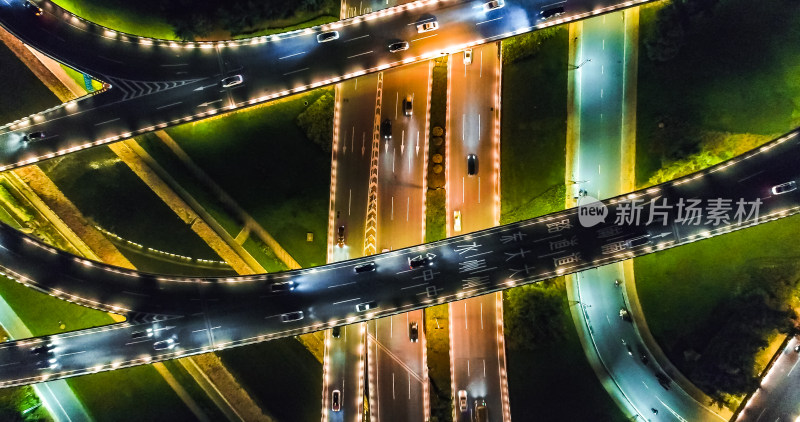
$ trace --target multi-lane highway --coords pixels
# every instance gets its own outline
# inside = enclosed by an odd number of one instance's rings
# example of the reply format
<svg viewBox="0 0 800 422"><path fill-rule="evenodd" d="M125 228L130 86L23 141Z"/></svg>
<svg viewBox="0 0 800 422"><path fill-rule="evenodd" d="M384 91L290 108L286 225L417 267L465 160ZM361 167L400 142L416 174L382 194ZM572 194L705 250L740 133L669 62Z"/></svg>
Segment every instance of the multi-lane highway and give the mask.
<svg viewBox="0 0 800 422"><path fill-rule="evenodd" d="M800 341L796 336L788 342L761 383L736 420L741 421L755 422L764 421L785 421L790 422L800 420Z"/></svg>
<svg viewBox="0 0 800 422"><path fill-rule="evenodd" d="M48 55L110 84L107 92L27 117L0 128L0 171L173 125L201 119L235 108L244 107L320 86L428 58L469 46L510 36L540 27L633 5L638 2L598 4L588 0L570 2L565 7L567 14L556 19L542 20L539 14L549 1L509 1L501 8L485 12L482 2L464 2L424 0L310 29L244 40L209 43L182 43L147 39L116 33L76 18L51 3L44 3L44 15L36 16L18 0L10 0L0 5L0 24L28 44ZM433 20L438 21L438 29L420 33L417 24ZM336 30L339 38L323 43L318 42L317 35ZM224 87L221 79L242 75L242 84ZM389 44L406 41L409 49L390 53ZM25 143L24 135L43 131L44 139Z"/></svg>
<svg viewBox="0 0 800 422"><path fill-rule="evenodd" d="M450 56L449 77L447 149L448 193L447 201L448 233L454 235L476 231L497 225L499 218L498 190L499 170L499 134L498 130L500 68L499 45L487 44ZM505 372L504 347L502 336L502 295L498 293L450 303L450 331L454 401L456 420L469 421L473 419L477 401L484 401L492 420L505 420L509 418L507 383L501 374ZM467 395L467 407L462 412L457 392L463 390ZM478 286L485 280L481 275L465 281L465 286ZM468 162L468 155L475 156L472 170Z"/></svg>
<svg viewBox="0 0 800 422"><path fill-rule="evenodd" d="M435 304L496 292L509 287L600 266L735 230L800 212L800 190L775 195L770 188L800 178L795 159L800 153L797 130L752 152L675 181L607 200L591 208L571 209L539 218L497 227L424 245L319 267L268 275L196 279L141 278L138 274L95 263L90 266L27 237L0 235L0 262L6 274L18 280L31 269L54 285L62 279L74 286L104 285L106 291L125 297L125 288L136 288L133 282L121 288L110 284L128 279L151 285L154 302L164 293L184 316L156 323L133 326L124 324L62 334L33 342L50 341L56 343L58 367L41 369L36 366L44 360L30 351L31 341L7 342L0 347L0 386L11 386L123 367L298 334L419 309ZM273 282L296 281L296 289L286 293L270 292ZM162 331L154 338L134 338L133 333L149 326ZM356 273L354 267L373 262L376 271ZM421 256L429 261L409 269L411 259ZM482 285L469 285L468 280L478 276L487 277ZM184 297L173 294L184 286L193 287ZM33 277L24 280L30 284L40 281ZM436 290L436 297L427 297L426 292ZM97 293L98 302L110 295ZM156 350L166 345L174 348Z"/></svg>

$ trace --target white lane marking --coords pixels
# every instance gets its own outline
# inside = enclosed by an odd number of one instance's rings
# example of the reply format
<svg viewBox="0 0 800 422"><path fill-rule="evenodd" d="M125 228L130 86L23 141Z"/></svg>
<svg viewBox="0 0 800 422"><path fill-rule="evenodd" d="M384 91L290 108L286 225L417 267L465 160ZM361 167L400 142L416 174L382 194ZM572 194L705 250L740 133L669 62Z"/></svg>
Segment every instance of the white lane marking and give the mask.
<svg viewBox="0 0 800 422"><path fill-rule="evenodd" d="M465 326L465 330L468 330L468 322L467 305L465 301L464 306L464 310Z"/></svg>
<svg viewBox="0 0 800 422"><path fill-rule="evenodd" d="M66 356L79 354L86 353L85 349L84 351L75 352L60 354L57 356L61 357Z"/></svg>
<svg viewBox="0 0 800 422"><path fill-rule="evenodd" d="M208 329L206 328L202 328L204 329L200 329L191 331L191 333L202 332L200 331L205 331Z"/></svg>
<svg viewBox="0 0 800 422"><path fill-rule="evenodd" d="M497 18L496 18L480 22L476 23L476 26L479 25L490 22L502 19L504 17L499 17Z"/></svg>
<svg viewBox="0 0 800 422"><path fill-rule="evenodd" d="M332 303L332 305L335 305L349 302L356 301L360 300L362 298L358 297L360 298L355 298L341 301Z"/></svg>
<svg viewBox="0 0 800 422"><path fill-rule="evenodd" d="M188 63L182 63L178 64L161 64L160 67L173 67L188 66Z"/></svg>
<svg viewBox="0 0 800 422"><path fill-rule="evenodd" d="M439 34L433 34L431 35L411 40L411 42L414 42L422 40L433 37Z"/></svg>
<svg viewBox="0 0 800 422"><path fill-rule="evenodd" d="M2 367L18 364L22 362L18 361L17 362L13 362L4 364L0 364L0 367Z"/></svg>
<svg viewBox="0 0 800 422"><path fill-rule="evenodd" d="M328 288L332 288L345 286L347 285L356 284L356 282L354 281L352 282L346 283L329 286L328 287Z"/></svg>
<svg viewBox="0 0 800 422"><path fill-rule="evenodd" d="M800 359L798 359L787 374L787 378L790 375L797 365L799 362L800 364Z"/></svg>
<svg viewBox="0 0 800 422"><path fill-rule="evenodd" d="M347 57L347 59L349 59L357 57L368 54L370 54L374 52L374 50L370 50L370 51L365 52L353 55Z"/></svg>
<svg viewBox="0 0 800 422"><path fill-rule="evenodd" d="M174 103L162 106L155 108L158 110L170 107L177 105L182 104L182 102L177 102L175 103Z"/></svg>
<svg viewBox="0 0 800 422"><path fill-rule="evenodd" d="M484 328L483 319L483 312L482 301L480 304L480 314L481 330L485 329Z"/></svg>
<svg viewBox="0 0 800 422"><path fill-rule="evenodd" d="M115 118L117 119L114 119L102 122L95 124L94 125L94 126L98 126L114 122L120 120L120 118Z"/></svg>
<svg viewBox="0 0 800 422"><path fill-rule="evenodd" d="M283 74L283 76L286 76L292 74L301 72L309 69L309 67L305 67L307 68L304 68L288 72Z"/></svg>
<svg viewBox="0 0 800 422"><path fill-rule="evenodd" d="M303 51L301 52L300 52L285 56L277 58L279 59L277 60L282 60L284 59L293 57L304 54L307 52Z"/></svg>
<svg viewBox="0 0 800 422"><path fill-rule="evenodd" d="M344 42L348 42L364 38L371 36L368 34L366 35L365 35L349 39L344 41Z"/></svg>
<svg viewBox="0 0 800 422"><path fill-rule="evenodd" d="M422 284L418 284L401 288L401 290L411 289L414 288L422 286L425 286L429 284L427 283L420 283Z"/></svg>

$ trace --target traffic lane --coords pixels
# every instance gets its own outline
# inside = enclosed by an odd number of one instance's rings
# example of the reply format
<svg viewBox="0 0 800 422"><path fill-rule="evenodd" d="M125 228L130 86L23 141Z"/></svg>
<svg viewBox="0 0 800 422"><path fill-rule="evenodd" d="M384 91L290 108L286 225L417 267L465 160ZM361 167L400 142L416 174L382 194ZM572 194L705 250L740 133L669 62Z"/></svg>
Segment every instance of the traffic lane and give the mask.
<svg viewBox="0 0 800 422"><path fill-rule="evenodd" d="M800 415L800 377L799 373L800 369L800 356L795 348L800 346L800 342L797 337L793 337L788 343L767 374L762 380L760 385L752 397L745 405L744 409L737 420L746 421L795 421Z"/></svg>
<svg viewBox="0 0 800 422"><path fill-rule="evenodd" d="M448 197L450 211L461 211L461 232L469 232L482 229L495 223L494 207L495 177L493 163L495 152L494 126L497 114L497 101L499 77L499 63L496 44L491 44L472 49L472 64L465 64L463 52L452 56L450 105L451 109L448 169L449 173L450 193ZM467 157L470 153L476 155L476 175L468 175ZM451 233L456 234L454 224L455 215L449 214Z"/></svg>
<svg viewBox="0 0 800 422"><path fill-rule="evenodd" d="M452 346L455 391L466 390L468 397L468 412L458 412L463 420L469 420L474 407L474 400L484 399L490 414L502 415L502 389L500 377L500 365L498 355L500 346L497 342L498 323L499 317L496 312L496 295L490 294L451 303L452 333ZM459 409L457 393L454 397L454 408Z"/></svg>
<svg viewBox="0 0 800 422"><path fill-rule="evenodd" d="M610 370L618 384L642 415L646 416L650 414L649 409L654 408L665 412L662 416L672 414L685 420L699 421L701 420L718 421L722 419L696 401L692 397L673 385L671 389L667 390L660 386L656 374L665 373L651 358L629 318L619 311L623 310L628 311L623 292L624 287L613 282L620 278L621 269L619 263L583 272L578 274L581 292L580 301L593 333L597 351Z"/></svg>
<svg viewBox="0 0 800 422"><path fill-rule="evenodd" d="M715 228L709 221L690 228L679 227L675 222L677 212L668 212L665 216L669 224L664 227L617 226L612 222L603 223L590 229L579 229L574 208L555 215L471 234L468 238L456 238L359 260L279 274L272 277L294 276L301 282L317 281L286 295L276 295L259 306L245 300L208 302L198 304L211 324L227 327L253 324L261 330L259 335L240 334L214 343L219 347L229 347L319 330L337 324L388 315L426 306L434 301L424 295L427 288L435 288L438 294L436 300L449 301L598 266L638 254L649 253L661 248L706 238ZM733 162L724 163L675 182L649 189L636 199L648 203L654 199L702 198L757 196L762 200L760 222L795 213L800 199L800 190L776 196L769 193L770 186L800 178L800 171L794 164L794 159L800 152L796 131L738 160L752 160L741 166ZM346 281L356 262L374 261L378 271L356 279L365 283ZM421 252L435 254L433 266L408 270L406 259ZM248 283L214 283L213 297L218 298L247 287ZM300 321L284 322L275 313L286 309L307 311L306 317ZM357 312L353 304L365 298L372 298L378 306L374 312ZM463 281L478 274L490 277L484 287L462 286ZM86 275L108 275L109 266L94 264L86 269ZM643 235L650 235L650 243L639 245L624 246L625 241ZM610 215L617 215L617 209L627 203L617 203L619 198L606 202ZM216 280L269 280L269 276L221 278ZM336 294L333 288L355 283L356 289ZM726 231L741 228L735 223L722 227ZM188 279L162 277L164 282ZM39 269L47 266L45 260L36 264ZM325 286L331 279L340 284ZM209 311L217 312L219 316L209 317ZM215 319L230 321L219 325ZM609 254L612 246L621 248ZM15 386L26 381L11 381Z"/></svg>
<svg viewBox="0 0 800 422"><path fill-rule="evenodd" d="M345 258L362 257L368 198L370 163L374 129L373 120L377 89L377 75L372 74L342 83L339 91L341 108L339 114L339 121L334 123L338 126L338 141L335 159L336 167L335 230L344 225L345 243L347 250Z"/></svg>
<svg viewBox="0 0 800 422"><path fill-rule="evenodd" d="M428 95L430 83L430 63L424 62L384 73L381 120L389 119L392 123L391 139L381 138L380 143L378 175L378 244L381 250L402 248L420 243L423 239L423 209L424 193L422 189L424 170L428 101ZM412 115L407 117L402 106L407 96L412 96Z"/></svg>
<svg viewBox="0 0 800 422"><path fill-rule="evenodd" d="M423 374L423 358L422 343L423 331L422 310L416 310L376 320L375 328L372 332L373 336L378 343L392 354L398 357L406 369L421 378ZM412 340L411 331L412 324L416 324L417 328L416 340Z"/></svg>
<svg viewBox="0 0 800 422"><path fill-rule="evenodd" d="M371 414L374 419L383 420L424 421L423 396L423 388L422 379L407 368L403 361L395 356L387 349L382 347L371 339L369 343L376 361L375 380L371 382L376 390L374 396L377 400L377 406L371 409Z"/></svg>
<svg viewBox="0 0 800 422"><path fill-rule="evenodd" d="M624 56L624 25L621 12L585 20L581 41L582 55L580 70L581 84L581 133L583 134L580 145L581 157L591 157L591 159L581 160L579 173L575 178L587 181L579 186L595 198L609 197L619 194L621 181L619 174L621 155L619 151L622 133L621 117L624 99L622 93L623 64L620 58ZM587 34L597 34L600 36L587 36Z"/></svg>
<svg viewBox="0 0 800 422"><path fill-rule="evenodd" d="M329 373L329 378L333 381L328 385L324 405L330 421L345 420L361 413L358 405L360 373L358 367L361 357L360 351L363 347L362 324L353 324L340 327L340 338L330 337L331 346L331 363L328 367L334 370ZM341 407L339 411L333 411L332 396L334 390L340 390Z"/></svg>

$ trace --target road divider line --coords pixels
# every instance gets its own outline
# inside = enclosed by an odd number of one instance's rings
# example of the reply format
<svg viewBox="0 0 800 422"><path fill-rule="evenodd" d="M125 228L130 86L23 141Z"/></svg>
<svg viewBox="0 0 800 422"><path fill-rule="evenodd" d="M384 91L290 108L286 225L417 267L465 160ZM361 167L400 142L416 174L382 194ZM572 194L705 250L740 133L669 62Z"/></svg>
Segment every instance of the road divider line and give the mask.
<svg viewBox="0 0 800 422"><path fill-rule="evenodd" d="M347 59L350 59L364 55L373 53L374 51L375 50L371 50L369 51L357 54L350 56L347 57Z"/></svg>

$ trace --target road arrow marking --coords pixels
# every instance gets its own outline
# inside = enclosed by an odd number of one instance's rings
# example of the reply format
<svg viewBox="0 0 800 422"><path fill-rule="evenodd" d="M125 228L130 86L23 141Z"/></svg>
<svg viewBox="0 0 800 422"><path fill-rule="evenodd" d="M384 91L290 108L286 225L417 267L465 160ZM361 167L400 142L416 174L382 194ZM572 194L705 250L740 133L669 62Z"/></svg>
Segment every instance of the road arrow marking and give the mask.
<svg viewBox="0 0 800 422"><path fill-rule="evenodd" d="M213 101L205 102L197 106L198 107L206 107L210 105L218 102L222 102L223 100L221 99Z"/></svg>

